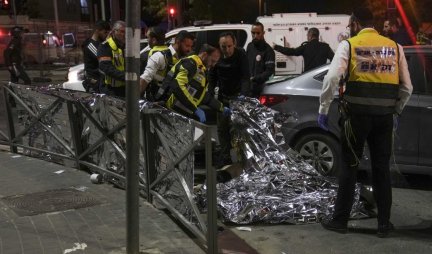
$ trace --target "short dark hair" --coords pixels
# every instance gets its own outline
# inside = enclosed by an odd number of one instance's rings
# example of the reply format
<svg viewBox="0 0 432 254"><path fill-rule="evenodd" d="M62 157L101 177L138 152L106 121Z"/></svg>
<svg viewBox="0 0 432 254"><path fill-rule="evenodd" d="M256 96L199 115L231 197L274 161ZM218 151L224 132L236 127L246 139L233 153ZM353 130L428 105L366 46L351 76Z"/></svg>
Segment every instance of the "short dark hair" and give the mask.
<svg viewBox="0 0 432 254"><path fill-rule="evenodd" d="M318 29L314 27L308 29L308 33L310 34L312 38L319 38L319 33L320 35L319 29Z"/></svg>
<svg viewBox="0 0 432 254"><path fill-rule="evenodd" d="M191 33L185 30L181 30L176 36L175 39L176 43L177 41L180 42L185 41L183 40L188 39L195 40L195 36Z"/></svg>
<svg viewBox="0 0 432 254"><path fill-rule="evenodd" d="M95 23L94 28L96 30L105 30L109 31L111 28L110 24L108 21L100 20L99 20Z"/></svg>
<svg viewBox="0 0 432 254"><path fill-rule="evenodd" d="M166 43L165 42L165 30L160 27L156 26L149 28L147 34L148 37L151 37L156 39L157 43L162 44Z"/></svg>
<svg viewBox="0 0 432 254"><path fill-rule="evenodd" d="M260 22L256 21L258 22L253 23L253 26L260 26L264 32L264 25Z"/></svg>
<svg viewBox="0 0 432 254"><path fill-rule="evenodd" d="M216 51L218 51L218 48L212 46L208 44L203 44L200 49L199 53L204 53L204 52L210 55L211 54L215 52Z"/></svg>
<svg viewBox="0 0 432 254"><path fill-rule="evenodd" d="M363 7L359 7L354 9L352 15L351 14L352 21L356 21L365 27L370 27L374 25L374 18L373 14L370 10L369 8Z"/></svg>
<svg viewBox="0 0 432 254"><path fill-rule="evenodd" d="M223 37L231 37L234 43L236 43L236 37L233 32L224 32L219 35L219 39Z"/></svg>

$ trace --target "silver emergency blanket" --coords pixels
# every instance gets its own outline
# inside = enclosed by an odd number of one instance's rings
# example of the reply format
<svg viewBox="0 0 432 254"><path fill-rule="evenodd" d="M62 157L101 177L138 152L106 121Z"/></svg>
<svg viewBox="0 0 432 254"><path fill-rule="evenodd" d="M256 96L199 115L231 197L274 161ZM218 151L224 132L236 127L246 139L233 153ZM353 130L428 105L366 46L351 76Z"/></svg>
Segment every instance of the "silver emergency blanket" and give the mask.
<svg viewBox="0 0 432 254"><path fill-rule="evenodd" d="M11 108L13 116L13 128L17 137L15 143L22 148L22 152L26 155L69 166L76 166L76 154L85 164L81 168L103 174L103 169L116 174L106 174L105 180L113 183L122 188L125 186L124 180L114 175L125 175L126 153L126 106L124 100L100 94L92 94L69 90L65 90L53 85L41 87L10 84L6 86L15 94L15 105ZM149 134L155 147L148 152L154 157L155 178L157 178L169 168L174 166L172 162L181 156L193 141L195 127L192 120L161 107L145 101L140 101L140 110L143 117L145 109L153 109L154 113L145 115L149 120ZM152 189L164 198L176 209L187 218L194 221L185 190L193 191L193 171L194 157L192 151L176 166L176 170L169 173L155 185ZM143 130L144 126L136 126L142 131L137 139L140 143L140 180L142 184L146 184ZM6 110L1 110L0 115L3 124L0 134L8 132ZM0 135L0 141L5 141L4 135ZM0 100L2 106L4 96Z"/></svg>
<svg viewBox="0 0 432 254"><path fill-rule="evenodd" d="M300 224L317 222L323 217L332 214L337 191L335 180L321 176L312 166L302 160L298 154L291 149L287 151L281 131L281 125L286 121L296 121L293 117L280 114L262 105L255 99L248 98L244 101L232 101L231 106L233 113L231 117L232 123L233 147L241 157L246 166L244 172L238 177L224 184L218 184L218 191L217 202L219 211L224 221L240 224L246 224L259 222L268 223L285 223ZM361 187L357 186L354 205L351 216L358 218L367 216L363 202L359 200Z"/></svg>

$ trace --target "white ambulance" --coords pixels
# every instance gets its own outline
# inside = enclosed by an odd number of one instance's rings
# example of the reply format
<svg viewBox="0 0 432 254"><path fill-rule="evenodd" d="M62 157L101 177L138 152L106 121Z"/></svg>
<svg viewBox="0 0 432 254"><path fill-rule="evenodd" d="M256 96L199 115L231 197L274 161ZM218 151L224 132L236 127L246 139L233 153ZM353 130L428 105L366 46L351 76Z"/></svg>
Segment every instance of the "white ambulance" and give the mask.
<svg viewBox="0 0 432 254"><path fill-rule="evenodd" d="M297 47L307 40L307 33L308 29L314 27L320 30L320 36L319 40L329 44L331 48L335 51L340 41L349 37L349 30L347 27L350 15L319 15L316 13L280 13L267 16L258 17L257 21L263 23L265 30L265 38L271 47L273 43L287 47ZM175 29L167 33L166 37L170 39L174 37L179 31L184 30L194 33L196 39L195 50L199 50L200 47L204 42L217 47L219 34L223 32L233 32L237 38L237 45L245 49L252 38L250 31L252 26L251 24L228 24L202 25L203 23L194 26L184 27ZM294 56L286 56L280 53L276 52L276 75L294 75L303 73L303 58Z"/></svg>
<svg viewBox="0 0 432 254"><path fill-rule="evenodd" d="M340 41L349 38L349 30L347 26L349 22L349 15L317 15L317 13L283 13L281 14L274 14L271 16L258 17L257 21L263 23L265 30L265 40L271 45L274 43L281 46L293 48L300 46L303 42L307 41L307 30L314 27L320 30L320 36L319 40L323 42L328 43L332 50L335 51ZM276 75L302 74L303 70L303 58L294 56L286 56L276 51Z"/></svg>

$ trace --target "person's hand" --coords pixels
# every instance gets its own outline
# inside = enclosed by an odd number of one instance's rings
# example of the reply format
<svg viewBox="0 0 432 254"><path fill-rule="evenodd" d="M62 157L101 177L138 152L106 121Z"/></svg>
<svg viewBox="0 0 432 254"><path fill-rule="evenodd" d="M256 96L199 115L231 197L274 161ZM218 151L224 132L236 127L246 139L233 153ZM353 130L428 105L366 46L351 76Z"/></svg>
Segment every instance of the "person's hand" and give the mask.
<svg viewBox="0 0 432 254"><path fill-rule="evenodd" d="M205 123L206 122L206 118L205 113L202 109L198 107L194 113L199 119L199 120L201 123Z"/></svg>
<svg viewBox="0 0 432 254"><path fill-rule="evenodd" d="M324 114L319 114L317 121L320 128L326 131L330 130L328 128L328 116Z"/></svg>
<svg viewBox="0 0 432 254"><path fill-rule="evenodd" d="M225 117L229 117L232 113L231 109L228 107L224 107L223 110L223 114Z"/></svg>

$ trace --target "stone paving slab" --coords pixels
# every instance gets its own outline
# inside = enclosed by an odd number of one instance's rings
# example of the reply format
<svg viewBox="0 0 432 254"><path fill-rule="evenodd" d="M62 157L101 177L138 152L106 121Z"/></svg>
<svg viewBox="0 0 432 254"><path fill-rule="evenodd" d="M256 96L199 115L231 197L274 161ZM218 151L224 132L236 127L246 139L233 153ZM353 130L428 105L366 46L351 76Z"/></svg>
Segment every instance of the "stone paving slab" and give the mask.
<svg viewBox="0 0 432 254"><path fill-rule="evenodd" d="M94 185L90 181L88 173L37 159L11 153L0 151L0 250L0 254L27 253L33 254L44 253L48 254L55 253L105 253L110 254L125 253L126 240L125 191L116 188L109 184ZM192 254L205 252L179 226L162 211L155 208L142 200L140 207L140 249L142 253L179 253ZM67 188L72 188L80 190L98 199L101 204L80 209L74 209L30 216L19 216L8 206L1 199L9 196L20 195Z"/></svg>

